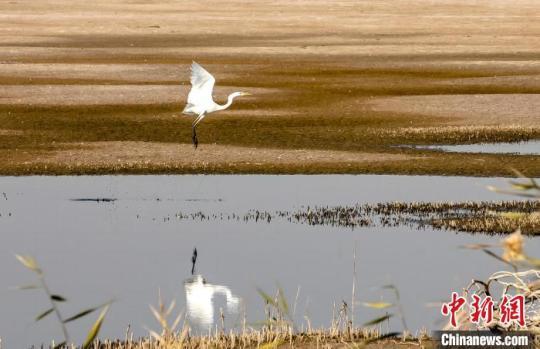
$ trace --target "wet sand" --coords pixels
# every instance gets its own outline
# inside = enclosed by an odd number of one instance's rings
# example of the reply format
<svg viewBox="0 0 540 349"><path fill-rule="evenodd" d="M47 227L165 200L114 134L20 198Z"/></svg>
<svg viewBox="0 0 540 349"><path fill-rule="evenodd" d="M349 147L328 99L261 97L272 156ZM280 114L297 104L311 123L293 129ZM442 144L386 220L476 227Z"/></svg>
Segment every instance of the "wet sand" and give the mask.
<svg viewBox="0 0 540 349"><path fill-rule="evenodd" d="M215 1L107 1L90 2L61 0L44 3L11 1L0 3L0 108L1 174L55 173L102 173L133 172L133 163L144 163L135 172L308 173L320 172L508 175L507 166L519 167L531 175L540 175L540 160L535 156L460 155L397 149L393 145L423 143L427 137L433 143L476 142L490 139L512 141L540 137L539 93L540 89L540 4L536 1L447 1L439 4L420 1L231 1L226 4ZM208 117L200 128L200 152L190 148L190 119L180 115L189 87L189 63L196 60L217 76L216 99L223 103L227 94L237 90L253 92L254 96L238 100L231 109ZM449 131L432 138L428 130L451 127L487 127L485 131L466 138ZM498 133L492 130L496 125L513 126L514 133ZM426 130L427 135L413 136L405 130L411 127ZM295 160L284 164L276 160L276 153ZM80 142L97 144L81 149ZM245 158L256 150L258 159Z"/></svg>

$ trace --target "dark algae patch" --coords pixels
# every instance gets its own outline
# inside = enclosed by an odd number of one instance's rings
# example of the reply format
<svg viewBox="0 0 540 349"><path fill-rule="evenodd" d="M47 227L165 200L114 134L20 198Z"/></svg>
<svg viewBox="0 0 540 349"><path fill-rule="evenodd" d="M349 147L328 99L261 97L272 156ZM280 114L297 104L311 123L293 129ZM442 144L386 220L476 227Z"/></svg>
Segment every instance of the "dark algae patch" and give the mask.
<svg viewBox="0 0 540 349"><path fill-rule="evenodd" d="M109 163L93 164L76 151L98 142L145 142L174 145L189 145L191 119L178 116L181 104L160 105L82 106L0 106L0 120L3 128L17 133L0 134L0 174L79 174L132 173L272 173L385 173L489 176L490 175L509 175L508 167L526 168L526 174L533 177L540 175L540 159L536 156L516 156L501 154L461 154L437 153L427 150L397 148L401 144L454 144L493 141L520 141L539 138L540 130L534 127L472 126L435 126L441 123L429 116L408 116L391 113L382 113L366 110L358 114L335 117L314 114L300 115L247 116L223 115L207 119L200 127L202 147L209 143L224 146L290 150L296 149L338 151L380 154L380 162L316 162L301 158L294 164L280 164L269 158L261 158L261 164L237 161L234 149L228 155L228 162L208 163L204 168L193 162L171 160L162 162L155 161L152 153L141 152L141 158L148 160L137 163L124 159ZM61 151L71 151L71 162L69 166L60 161L44 163L40 160ZM257 102L245 102L236 106L241 110L258 110ZM385 154L396 154L410 157L409 161L384 160ZM187 148L194 160L202 155ZM97 155L108 150L96 148Z"/></svg>
<svg viewBox="0 0 540 349"><path fill-rule="evenodd" d="M115 198L73 198L75 199L71 199L71 201L80 202L94 202L98 203L103 202L114 202L118 200Z"/></svg>
<svg viewBox="0 0 540 349"><path fill-rule="evenodd" d="M186 213L178 212L174 218L181 220L229 220L243 222L253 222L270 223L275 220L284 220L292 223L316 226L347 227L351 229L376 226L391 227L404 225L420 229L430 227L461 232L496 234L509 234L519 229L525 234L530 234L534 235L540 233L540 201L489 201L471 202L394 202L348 206L321 206L305 207L292 211L269 211L251 210L245 214L206 213L202 212Z"/></svg>

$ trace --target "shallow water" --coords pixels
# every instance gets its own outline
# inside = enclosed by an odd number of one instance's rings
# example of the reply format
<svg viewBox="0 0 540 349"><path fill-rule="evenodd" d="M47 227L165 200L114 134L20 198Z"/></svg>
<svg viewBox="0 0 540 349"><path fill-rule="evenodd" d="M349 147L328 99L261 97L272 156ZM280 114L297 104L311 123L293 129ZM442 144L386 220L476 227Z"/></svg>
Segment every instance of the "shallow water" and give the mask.
<svg viewBox="0 0 540 349"><path fill-rule="evenodd" d="M504 143L506 142L498 143L466 144L460 145L443 145L417 146L416 148L435 150L439 150L447 152L470 153L482 153L505 154L530 155L540 155L540 140L533 140L525 142Z"/></svg>
<svg viewBox="0 0 540 349"><path fill-rule="evenodd" d="M244 309L248 325L264 319L264 304L257 292L257 286L271 294L281 284L292 307L295 302L295 318L300 328L308 316L313 326L327 326L331 320L334 303L339 306L342 300L350 304L353 275L353 251L356 244L358 278L356 296L358 301L393 300L391 293L380 290L380 286L392 283L399 288L408 325L413 330L438 328L439 308L427 305L448 298L451 292L465 286L472 278L483 278L506 266L480 252L460 249L462 244L496 242L498 237L396 227L347 228L299 225L277 220L269 224L228 220L195 221L174 219L177 212L246 212L250 209L273 210L292 210L304 205L348 205L389 201L500 200L508 197L485 190L486 185L505 186L505 179L450 177L365 176L156 176L38 177L0 177L0 218L0 274L2 278L0 293L0 335L5 348L22 347L62 337L52 316L36 324L32 319L47 307L46 298L38 291L15 291L9 287L33 282L34 276L15 260L14 253L33 254L45 271L50 287L68 298L69 302L61 307L66 317L84 308L116 297L102 331L102 337L123 338L129 324L137 337L148 334L146 328L158 328L147 306L156 303L159 289L164 299L176 298L179 310L187 309L192 326L200 332L219 324L220 307L224 311L227 329L242 322ZM95 316L68 327L79 342ZM356 306L355 321L360 324L381 313ZM194 245L199 250L195 276L191 276L191 256ZM527 239L527 250L538 250L540 240ZM388 328L401 330L400 321L392 318Z"/></svg>

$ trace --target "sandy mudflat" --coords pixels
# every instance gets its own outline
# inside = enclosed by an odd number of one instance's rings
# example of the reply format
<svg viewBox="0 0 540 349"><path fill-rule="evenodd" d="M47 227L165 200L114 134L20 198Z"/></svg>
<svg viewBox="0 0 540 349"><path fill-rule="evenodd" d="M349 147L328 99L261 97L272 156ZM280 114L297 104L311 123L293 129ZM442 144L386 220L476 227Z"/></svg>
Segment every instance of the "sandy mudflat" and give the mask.
<svg viewBox="0 0 540 349"><path fill-rule="evenodd" d="M501 134L502 139L515 140L540 136L540 4L537 0L505 1L332 1L160 1L66 1L29 2L16 0L0 2L0 119L2 123L0 159L9 162L3 173L30 173L42 171L35 164L55 162L59 174L66 165L84 172L96 165L102 173L135 163L148 165L148 169L169 167L171 172L194 171L261 171L261 164L273 172L318 172L340 172L341 168L361 172L467 174L505 174L491 155L461 156L462 164L454 164L452 155L400 150L392 145L419 142L426 139L443 142L486 140L495 130L473 138L451 134L438 138L414 137L399 130L409 127L432 129L439 127L514 125L516 132ZM208 118L201 127L201 151L191 156L189 119L180 116L189 86L188 66L195 59L217 76L216 100L224 101L228 93L238 90L251 92L254 96L240 100L229 110ZM540 161L535 157L510 159L515 167L528 167L530 173L540 175ZM393 141L379 135L395 134ZM70 151L77 160L66 160ZM422 166L415 161L400 161L421 158Z"/></svg>
<svg viewBox="0 0 540 349"><path fill-rule="evenodd" d="M472 124L479 122L483 124L502 125L514 124L531 125L538 125L540 121L540 94L476 94L472 95L438 95L410 96L383 98L374 99L369 102L374 110L400 112L414 114L431 115L456 119L456 123L460 124L464 122Z"/></svg>
<svg viewBox="0 0 540 349"><path fill-rule="evenodd" d="M338 151L312 150L299 149L289 150L271 149L247 147L225 146L210 144L199 150L195 150L192 145L181 144L123 141L125 142L94 142L90 144L79 143L76 148L53 152L23 161L27 166L40 169L55 168L64 168L74 172L81 171L92 172L96 169L110 168L112 172L144 172L144 169L150 169L154 172L165 172L170 171L187 173L216 171L221 173L230 171L237 172L246 169L263 174L269 169L279 172L300 172L312 172L309 168L301 168L312 164L315 167L332 169L336 166L344 167L344 170L364 165L382 164L390 162L415 161L414 157L397 154L384 154Z"/></svg>

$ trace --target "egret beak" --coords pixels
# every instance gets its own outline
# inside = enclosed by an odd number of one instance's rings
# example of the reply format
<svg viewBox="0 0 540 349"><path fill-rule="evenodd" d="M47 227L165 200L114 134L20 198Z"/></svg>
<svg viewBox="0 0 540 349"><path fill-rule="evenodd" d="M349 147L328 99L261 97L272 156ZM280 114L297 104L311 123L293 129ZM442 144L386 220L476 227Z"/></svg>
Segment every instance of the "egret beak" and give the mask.
<svg viewBox="0 0 540 349"><path fill-rule="evenodd" d="M246 92L242 92L242 96L250 96L253 94Z"/></svg>

